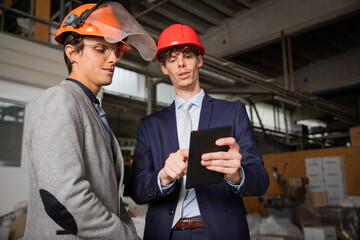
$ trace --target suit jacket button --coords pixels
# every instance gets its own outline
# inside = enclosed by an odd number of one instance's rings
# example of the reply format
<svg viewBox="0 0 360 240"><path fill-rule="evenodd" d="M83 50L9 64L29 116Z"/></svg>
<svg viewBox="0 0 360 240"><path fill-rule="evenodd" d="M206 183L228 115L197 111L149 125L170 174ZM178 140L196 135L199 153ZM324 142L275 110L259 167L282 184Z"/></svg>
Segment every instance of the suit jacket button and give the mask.
<svg viewBox="0 0 360 240"><path fill-rule="evenodd" d="M174 214L174 210L172 209L169 210L169 215L173 215Z"/></svg>

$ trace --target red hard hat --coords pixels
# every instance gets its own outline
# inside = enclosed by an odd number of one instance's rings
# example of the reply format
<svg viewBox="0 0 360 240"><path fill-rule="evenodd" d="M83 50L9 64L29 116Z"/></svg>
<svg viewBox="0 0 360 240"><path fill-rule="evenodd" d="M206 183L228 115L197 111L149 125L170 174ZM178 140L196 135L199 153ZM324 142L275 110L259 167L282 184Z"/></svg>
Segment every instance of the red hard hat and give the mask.
<svg viewBox="0 0 360 240"><path fill-rule="evenodd" d="M156 58L159 62L159 56L160 52L161 52L167 48L180 45L193 45L199 47L201 50L201 54L204 55L205 53L205 49L201 43L199 37L195 31L190 27L186 25L178 24L174 24L163 30L163 31L160 35L159 39L158 40Z"/></svg>

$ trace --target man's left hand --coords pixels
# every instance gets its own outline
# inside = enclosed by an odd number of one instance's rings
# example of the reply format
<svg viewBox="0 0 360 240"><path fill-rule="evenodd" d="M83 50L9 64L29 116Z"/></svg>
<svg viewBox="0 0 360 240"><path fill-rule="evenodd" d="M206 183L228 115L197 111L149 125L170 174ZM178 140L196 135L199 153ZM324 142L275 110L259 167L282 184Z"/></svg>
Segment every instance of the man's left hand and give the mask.
<svg viewBox="0 0 360 240"><path fill-rule="evenodd" d="M202 159L201 164L210 170L218 172L224 173L224 178L228 180L233 183L240 182L241 178L239 171L241 164L242 155L239 152L240 147L232 136L227 138L221 138L216 141L216 145L223 146L228 145L230 149L226 152L221 151L219 152L206 153L202 155Z"/></svg>

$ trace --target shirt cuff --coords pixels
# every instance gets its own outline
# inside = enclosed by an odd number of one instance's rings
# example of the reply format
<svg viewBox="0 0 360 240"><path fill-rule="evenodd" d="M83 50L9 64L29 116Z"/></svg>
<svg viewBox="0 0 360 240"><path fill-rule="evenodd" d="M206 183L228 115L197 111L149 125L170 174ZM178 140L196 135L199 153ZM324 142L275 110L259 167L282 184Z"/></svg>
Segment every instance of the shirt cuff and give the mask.
<svg viewBox="0 0 360 240"><path fill-rule="evenodd" d="M161 193L164 193L168 190L174 185L175 181L171 182L168 186L162 186L160 182L160 170L157 178L157 183Z"/></svg>
<svg viewBox="0 0 360 240"><path fill-rule="evenodd" d="M242 173L242 178L240 184L233 184L229 181L226 178L225 180L229 185L237 190L240 190L244 185L245 177L245 173L241 165L240 170Z"/></svg>

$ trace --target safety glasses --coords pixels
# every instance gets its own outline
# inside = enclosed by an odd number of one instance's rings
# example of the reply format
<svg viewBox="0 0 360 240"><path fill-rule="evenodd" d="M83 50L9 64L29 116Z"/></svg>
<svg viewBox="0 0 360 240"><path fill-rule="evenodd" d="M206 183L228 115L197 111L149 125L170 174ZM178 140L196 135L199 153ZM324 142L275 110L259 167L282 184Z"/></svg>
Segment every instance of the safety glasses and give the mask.
<svg viewBox="0 0 360 240"><path fill-rule="evenodd" d="M84 47L90 47L94 49L97 53L104 56L108 58L110 55L113 50L114 52L116 57L119 61L123 56L124 52L126 52L128 47L127 45L122 44L118 47L113 47L109 45L103 44L84 44Z"/></svg>

